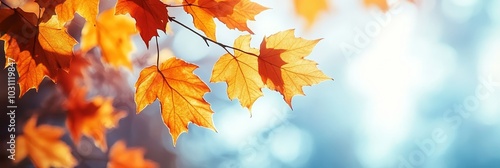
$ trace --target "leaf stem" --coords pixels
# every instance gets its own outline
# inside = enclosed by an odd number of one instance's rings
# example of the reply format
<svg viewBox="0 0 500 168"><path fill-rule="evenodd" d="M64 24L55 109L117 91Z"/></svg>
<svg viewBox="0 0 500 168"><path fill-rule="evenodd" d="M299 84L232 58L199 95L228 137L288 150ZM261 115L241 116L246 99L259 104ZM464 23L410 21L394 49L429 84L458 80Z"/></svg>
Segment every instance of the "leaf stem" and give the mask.
<svg viewBox="0 0 500 168"><path fill-rule="evenodd" d="M208 41L209 42L213 43L219 46L225 50L228 53L233 56L235 56L227 49L231 49L242 52L246 54L254 56L259 56L253 53L248 52L241 49L230 46L216 41L209 38L197 32L191 28L182 23L178 21L173 17L169 17L169 20L172 22L174 22L185 28L194 33L203 39L205 43L206 43L208 47L209 45Z"/></svg>
<svg viewBox="0 0 500 168"><path fill-rule="evenodd" d="M160 71L159 66L160 53L159 49L158 36L155 36L156 45L157 53L157 62L156 63L158 71Z"/></svg>

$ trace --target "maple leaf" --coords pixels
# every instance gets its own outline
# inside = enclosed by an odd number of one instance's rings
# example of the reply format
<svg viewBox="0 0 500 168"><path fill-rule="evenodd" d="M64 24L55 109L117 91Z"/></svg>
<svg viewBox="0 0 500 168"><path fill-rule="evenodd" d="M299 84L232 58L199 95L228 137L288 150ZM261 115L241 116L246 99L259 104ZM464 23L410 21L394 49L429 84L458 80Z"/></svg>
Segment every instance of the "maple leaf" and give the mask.
<svg viewBox="0 0 500 168"><path fill-rule="evenodd" d="M136 26L141 36L147 47L149 47L149 42L151 38L158 35L157 30L166 31L166 25L168 21L168 12L165 4L158 0L118 0L115 9L116 9L115 14L125 14L129 13L136 21Z"/></svg>
<svg viewBox="0 0 500 168"><path fill-rule="evenodd" d="M58 78L57 77L58 85L63 91L66 95L69 95L72 90L77 87L79 87L79 83L77 82L84 82L80 80L83 80L87 75L84 70L86 68L90 65L90 62L84 58L83 57L81 53L82 52L77 52L76 54L75 52L75 57L71 60L71 64L70 68L68 72L63 71L59 71Z"/></svg>
<svg viewBox="0 0 500 168"><path fill-rule="evenodd" d="M116 142L115 143L112 147L109 154L109 161L107 165L108 168L155 168L159 166L154 162L150 160L145 160L144 157L144 150L141 148L131 148L127 149L124 141L121 140Z"/></svg>
<svg viewBox="0 0 500 168"><path fill-rule="evenodd" d="M36 126L37 119L36 116L29 119L25 125L23 130L23 134L17 136L16 141L16 153L14 163L18 163L28 156L30 157L36 167L46 168L53 167L72 167L76 166L76 161L71 152L71 148L66 144L60 140L64 133L64 129L48 125L44 125Z"/></svg>
<svg viewBox="0 0 500 168"><path fill-rule="evenodd" d="M133 49L133 44L131 40L131 36L137 33L135 29L135 23L133 19L127 16L123 15L114 15L114 11L111 9L100 14L98 19L95 25L90 23L86 23L82 31L82 37L81 48L84 53L88 51L95 46L100 46L104 60L112 65L117 66L123 65L131 70L132 68L132 64L128 57L130 53Z"/></svg>
<svg viewBox="0 0 500 168"><path fill-rule="evenodd" d="M383 11L387 11L389 8L388 4L386 0L364 0L365 7L366 6L372 6L372 5L376 6L382 10Z"/></svg>
<svg viewBox="0 0 500 168"><path fill-rule="evenodd" d="M298 15L304 17L307 23L307 26L310 27L314 24L315 21L322 12L327 11L329 10L328 6L328 2L325 0L317 0L313 2L309 0L294 0L295 10Z"/></svg>
<svg viewBox="0 0 500 168"><path fill-rule="evenodd" d="M193 72L198 66L190 64L176 58L171 58L161 64L160 67L152 66L146 68L142 70L138 79L135 85L136 88L135 101L137 105L137 113L139 113L148 105L159 99L163 121L169 129L172 136L174 147L180 134L188 130L188 123L192 122L197 125L211 129L215 131L213 124L212 117L213 112L211 111L210 106L203 98L204 94L210 91L207 85L197 76Z"/></svg>
<svg viewBox="0 0 500 168"><path fill-rule="evenodd" d="M253 54L253 55L236 50L234 56L229 54L224 55L215 63L211 78L211 82L219 82L224 81L228 84L227 93L230 99L238 98L242 106L246 107L250 110L252 105L259 97L263 95L261 89L264 85L258 71L258 58L259 50L250 47L250 42L251 38L250 35L245 35L237 38L234 43L234 47Z"/></svg>
<svg viewBox="0 0 500 168"><path fill-rule="evenodd" d="M263 81L269 89L280 92L284 97L285 102L291 107L291 100L294 95L304 95L302 88L304 86L310 86L326 80L331 80L331 78L327 76L316 67L317 63L313 61L304 59L308 55L309 55L314 47L320 40L307 40L300 38L296 38L294 34L294 30L286 30L264 38L260 46L260 53L258 61L258 69Z"/></svg>
<svg viewBox="0 0 500 168"><path fill-rule="evenodd" d="M58 4L55 8L55 12L58 16L59 22L64 23L72 19L73 19L75 13L77 13L85 19L89 24L93 25L95 24L99 6L99 0L65 0L62 4Z"/></svg>
<svg viewBox="0 0 500 168"><path fill-rule="evenodd" d="M32 13L27 13L20 9L15 9L15 14L11 12L12 14L0 21L0 32L7 32L0 39L5 41L4 49L7 58L14 59L17 64L17 68L19 76L20 98L29 90L33 88L38 91L38 85L42 82L43 78L47 76L56 82L58 71L68 71L70 63L73 56L73 47L77 42L66 32L66 28L60 26L56 16L46 22L42 22L37 27L38 18ZM1 13L5 13L9 14L9 12L2 11ZM11 10L9 9L0 9L1 10Z"/></svg>
<svg viewBox="0 0 500 168"><path fill-rule="evenodd" d="M87 101L85 97L87 93L86 89L81 88L73 90L65 104L67 111L67 119L66 123L70 133L71 137L76 144L78 144L82 135L86 135L92 137L95 141L97 146L106 152L107 148L105 132L107 128L111 128L115 127L120 119L126 116L126 112L115 110L112 104L112 99L107 99L100 96L94 97L91 101Z"/></svg>
<svg viewBox="0 0 500 168"><path fill-rule="evenodd" d="M186 0L183 2L184 6L184 10L192 16L193 20L194 26L202 31L212 40L216 40L215 32L216 26L213 18L216 18L223 23L230 29L237 29L241 31L246 31L252 34L253 33L247 25L247 20L255 20L255 16L268 8L262 6L256 3L249 0Z"/></svg>

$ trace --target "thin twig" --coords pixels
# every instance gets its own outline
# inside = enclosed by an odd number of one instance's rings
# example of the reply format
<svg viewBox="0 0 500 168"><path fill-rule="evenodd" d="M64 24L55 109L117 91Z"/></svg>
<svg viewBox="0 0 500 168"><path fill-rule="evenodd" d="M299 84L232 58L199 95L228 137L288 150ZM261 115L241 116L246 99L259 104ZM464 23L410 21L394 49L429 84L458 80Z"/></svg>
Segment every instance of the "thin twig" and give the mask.
<svg viewBox="0 0 500 168"><path fill-rule="evenodd" d="M181 5L167 5L167 7L179 7L194 6L202 8L200 6L192 4L183 4Z"/></svg>
<svg viewBox="0 0 500 168"><path fill-rule="evenodd" d="M241 49L237 48L224 44L221 43L211 39L203 35L202 35L191 28L182 23L178 21L173 17L169 17L169 20L178 24L185 28L194 33L203 39L205 43L209 46L208 42L214 43L214 44L218 45L224 49L225 51L233 56L234 56L228 49L228 48L231 49L242 52L246 54L254 56L259 56L253 53L248 52Z"/></svg>

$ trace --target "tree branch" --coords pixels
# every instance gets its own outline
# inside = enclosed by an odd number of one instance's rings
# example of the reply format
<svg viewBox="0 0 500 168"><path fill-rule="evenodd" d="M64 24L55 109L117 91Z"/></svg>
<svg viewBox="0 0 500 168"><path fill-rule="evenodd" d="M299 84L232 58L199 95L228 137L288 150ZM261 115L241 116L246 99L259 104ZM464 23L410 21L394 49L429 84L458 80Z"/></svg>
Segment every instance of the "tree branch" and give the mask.
<svg viewBox="0 0 500 168"><path fill-rule="evenodd" d="M246 54L254 56L259 56L253 53L248 52L241 49L230 46L216 41L209 38L197 32L191 28L182 23L178 21L173 17L169 17L169 20L172 22L174 22L185 28L194 33L203 39L205 43L206 43L208 47L209 45L208 41L209 42L213 43L219 46L225 50L228 53L233 56L235 56L227 49L231 49L242 52Z"/></svg>

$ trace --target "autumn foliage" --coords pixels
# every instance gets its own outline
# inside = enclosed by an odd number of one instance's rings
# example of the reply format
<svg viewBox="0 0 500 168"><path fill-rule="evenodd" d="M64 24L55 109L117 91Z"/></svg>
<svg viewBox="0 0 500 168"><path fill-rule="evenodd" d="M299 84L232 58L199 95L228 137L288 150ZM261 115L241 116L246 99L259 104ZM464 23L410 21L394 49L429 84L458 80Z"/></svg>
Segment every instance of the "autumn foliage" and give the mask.
<svg viewBox="0 0 500 168"><path fill-rule="evenodd" d="M211 43L227 51L214 65L210 82L223 82L227 84L227 95L232 100L238 100L242 106L250 110L258 98L263 96L262 88L266 88L280 93L287 104L292 107L292 98L297 95L304 95L303 87L312 85L333 79L317 68L317 63L306 58L321 39L311 40L297 37L293 29L281 31L262 39L259 46L251 46L251 38L254 33L247 23L256 20L256 16L271 8L263 6L250 0L195 0L173 1L147 0L118 0L113 8L99 11L99 0L31 0L22 6L12 6L2 1L0 11L0 40L4 41L5 57L16 61L19 79L20 99L30 90L38 91L42 81L46 78L59 86L65 98L63 105L67 113L66 127L73 142L78 144L82 136L92 138L97 146L104 151L108 150L105 130L118 126L118 121L127 114L113 107L113 98L96 95L89 97L89 87L82 82L88 79L86 68L92 65L86 55L96 48L100 50L100 57L104 62L117 69L123 67L131 72L135 64L129 57L133 49L132 37L139 34L146 47L157 52L157 63L142 69L135 83L135 93L136 113L140 113L147 106L158 100L160 104L161 118L170 131L175 146L180 133L187 132L189 122L216 131L212 116L214 112L203 96L211 90L194 72L199 66L174 57L161 62L157 38L168 31L169 24L176 24L201 37L207 44ZM71 167L77 164L71 154L70 147L60 140L65 130L56 126L42 125L36 126L37 117L35 115L26 122L23 135L17 138L19 148L18 161L29 156L37 167ZM108 167L156 167L156 163L143 159L144 151L140 149L127 149L124 142L120 141L111 146ZM326 0L313 1L292 0L298 15L304 18L309 28L325 12L331 8ZM229 29L246 33L234 40L233 46L217 42L216 22L222 23ZM67 27L77 14L87 21L81 28L81 39L77 40L67 32ZM181 7L192 19L194 28L185 25L169 14L169 8ZM385 11L388 7L385 0L363 0L367 6L375 5Z"/></svg>

